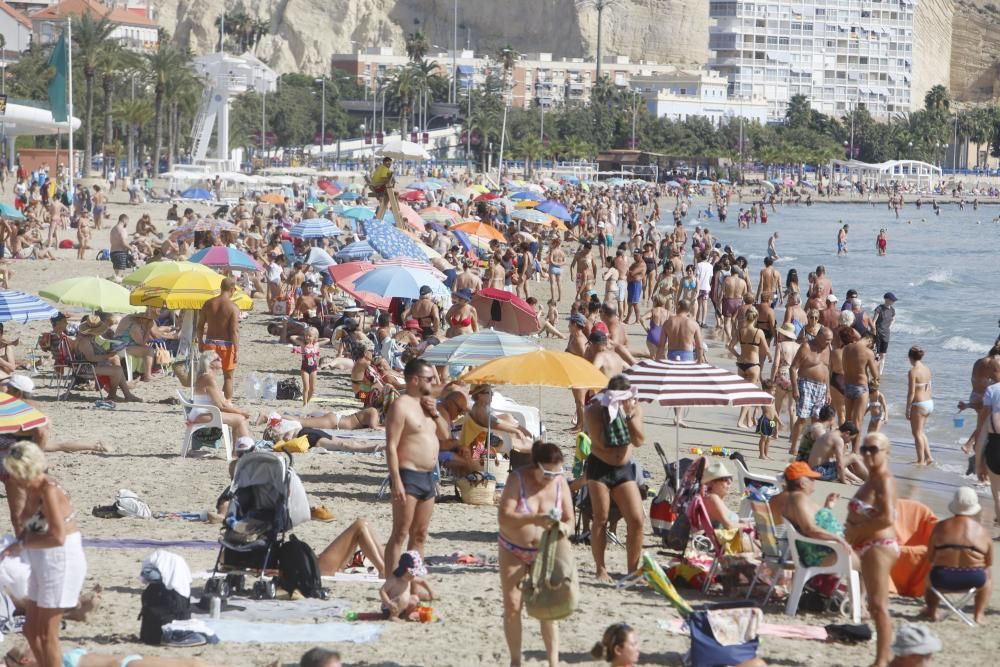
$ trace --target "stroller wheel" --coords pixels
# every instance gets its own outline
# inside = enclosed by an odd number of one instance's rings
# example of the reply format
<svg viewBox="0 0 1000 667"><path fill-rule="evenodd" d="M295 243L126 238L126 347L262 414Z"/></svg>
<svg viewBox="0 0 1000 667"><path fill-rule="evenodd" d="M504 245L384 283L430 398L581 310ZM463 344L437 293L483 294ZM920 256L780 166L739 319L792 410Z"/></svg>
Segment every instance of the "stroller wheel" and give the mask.
<svg viewBox="0 0 1000 667"><path fill-rule="evenodd" d="M252 589L252 598L256 600L267 599L266 596L265 582L263 580L259 580L254 582Z"/></svg>
<svg viewBox="0 0 1000 667"><path fill-rule="evenodd" d="M706 553L714 553L714 548L710 539L704 535L697 535L692 540L692 545L695 550Z"/></svg>
<svg viewBox="0 0 1000 667"><path fill-rule="evenodd" d="M276 578L272 578L271 580L264 582L264 586L266 597L265 599L275 599L277 594L277 582Z"/></svg>
<svg viewBox="0 0 1000 667"><path fill-rule="evenodd" d="M837 613L843 616L849 615L850 611L850 601L848 597L839 592L835 592L826 600L825 611L829 613Z"/></svg>
<svg viewBox="0 0 1000 667"><path fill-rule="evenodd" d="M221 586L223 580L219 578L214 578L214 577L207 580L203 589L206 596L212 594L219 594Z"/></svg>
<svg viewBox="0 0 1000 667"><path fill-rule="evenodd" d="M225 580L219 580L218 590L217 592L219 597L223 599L228 599L231 594L231 587L228 578Z"/></svg>
<svg viewBox="0 0 1000 667"><path fill-rule="evenodd" d="M227 575L226 581L229 587L229 591L230 595L242 595L245 591L245 575L241 573L231 573Z"/></svg>

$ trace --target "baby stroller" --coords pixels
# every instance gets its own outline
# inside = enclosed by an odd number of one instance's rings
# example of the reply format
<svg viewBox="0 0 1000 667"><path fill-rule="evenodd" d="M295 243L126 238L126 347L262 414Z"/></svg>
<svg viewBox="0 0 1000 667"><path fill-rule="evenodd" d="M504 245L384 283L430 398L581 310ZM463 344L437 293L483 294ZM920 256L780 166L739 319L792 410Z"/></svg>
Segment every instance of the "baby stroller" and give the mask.
<svg viewBox="0 0 1000 667"><path fill-rule="evenodd" d="M255 451L243 455L237 462L231 484L226 494L230 499L220 539L221 546L213 572L205 586L205 599L212 593L224 598L246 593L245 578L247 572L258 578L249 591L255 599L274 599L278 582L273 578L279 566L277 555L287 531L310 518L310 511L304 487L292 467L292 456L286 453L287 458L270 451ZM216 576L221 573L227 574L226 578ZM264 575L271 575L272 579L266 580Z"/></svg>

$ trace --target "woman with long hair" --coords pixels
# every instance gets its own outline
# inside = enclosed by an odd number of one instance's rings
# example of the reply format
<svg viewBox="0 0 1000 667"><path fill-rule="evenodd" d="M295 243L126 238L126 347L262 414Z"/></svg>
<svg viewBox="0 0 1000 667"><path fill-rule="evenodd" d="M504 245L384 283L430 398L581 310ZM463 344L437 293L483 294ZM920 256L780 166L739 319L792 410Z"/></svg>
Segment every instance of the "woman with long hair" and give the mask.
<svg viewBox="0 0 1000 667"><path fill-rule="evenodd" d="M917 454L916 465L930 465L934 463L929 444L924 428L927 420L934 410L934 402L932 396L932 373L922 360L925 354L924 350L918 346L914 346L909 349L908 356L911 367L908 373L908 382L906 408L906 416L910 424Z"/></svg>

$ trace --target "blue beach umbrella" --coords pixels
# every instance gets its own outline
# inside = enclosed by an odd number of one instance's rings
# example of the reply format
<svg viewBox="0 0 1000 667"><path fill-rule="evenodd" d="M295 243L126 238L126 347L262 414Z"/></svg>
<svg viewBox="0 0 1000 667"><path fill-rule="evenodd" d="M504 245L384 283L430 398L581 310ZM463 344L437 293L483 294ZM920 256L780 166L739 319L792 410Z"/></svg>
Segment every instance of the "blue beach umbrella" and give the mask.
<svg viewBox="0 0 1000 667"><path fill-rule="evenodd" d="M509 199L517 201L526 200L539 201L539 195L536 193L528 191L518 191L510 195Z"/></svg>
<svg viewBox="0 0 1000 667"><path fill-rule="evenodd" d="M214 195L206 190L199 188L189 188L181 193L180 197L186 199L211 201L215 199Z"/></svg>
<svg viewBox="0 0 1000 667"><path fill-rule="evenodd" d="M420 298L420 288L426 285L432 288L436 294L443 290L446 295L449 291L431 272L413 267L396 265L381 267L376 264L376 268L364 274L355 281L355 286L357 290L371 292L386 297L394 297L416 299Z"/></svg>
<svg viewBox="0 0 1000 667"><path fill-rule="evenodd" d="M532 209L518 209L510 213L512 219L525 221L526 222L536 224L545 224L549 222L549 217L544 213L538 210Z"/></svg>
<svg viewBox="0 0 1000 667"><path fill-rule="evenodd" d="M357 241L346 246L337 252L334 256L338 262L343 262L361 260L368 260L375 252L374 248L366 241Z"/></svg>
<svg viewBox="0 0 1000 667"><path fill-rule="evenodd" d="M254 272L261 271L262 267L254 258L239 250L225 246L211 246L202 249L192 255L189 261L218 269L223 269Z"/></svg>
<svg viewBox="0 0 1000 667"><path fill-rule="evenodd" d="M457 336L433 348L420 357L435 365L447 364L467 366L477 366L500 357L529 353L540 349L538 342L524 337L486 328L475 333Z"/></svg>
<svg viewBox="0 0 1000 667"><path fill-rule="evenodd" d="M718 183L722 184L726 184L727 185L732 183L728 180L723 178L719 178L721 179L718 179Z"/></svg>
<svg viewBox="0 0 1000 667"><path fill-rule="evenodd" d="M0 322L14 321L23 323L34 320L48 319L57 315L57 310L37 296L13 290L0 290Z"/></svg>
<svg viewBox="0 0 1000 667"><path fill-rule="evenodd" d="M343 201L354 201L362 197L359 193L351 191L345 191L336 196L335 199Z"/></svg>
<svg viewBox="0 0 1000 667"><path fill-rule="evenodd" d="M324 218L312 218L298 223L291 228L290 233L293 237L306 239L321 238L340 235L342 232L334 223Z"/></svg>
<svg viewBox="0 0 1000 667"><path fill-rule="evenodd" d="M329 267L337 265L335 261L326 251L321 248L314 247L310 248L305 263L311 266L318 271L326 271Z"/></svg>
<svg viewBox="0 0 1000 667"><path fill-rule="evenodd" d="M543 212L566 222L572 221L573 217L565 206L559 202L554 200L546 200L535 207L535 210Z"/></svg>
<svg viewBox="0 0 1000 667"><path fill-rule="evenodd" d="M5 203L0 203L0 216L15 220L24 220L25 218L23 214L14 207Z"/></svg>
<svg viewBox="0 0 1000 667"><path fill-rule="evenodd" d="M374 211L366 207L353 207L346 210L339 215L356 220L370 220L374 218Z"/></svg>
<svg viewBox="0 0 1000 667"><path fill-rule="evenodd" d="M426 253L418 247L412 239L398 229L384 222L373 220L369 220L364 223L364 228L368 243L382 258L389 259L400 257L406 257L423 261L429 261Z"/></svg>

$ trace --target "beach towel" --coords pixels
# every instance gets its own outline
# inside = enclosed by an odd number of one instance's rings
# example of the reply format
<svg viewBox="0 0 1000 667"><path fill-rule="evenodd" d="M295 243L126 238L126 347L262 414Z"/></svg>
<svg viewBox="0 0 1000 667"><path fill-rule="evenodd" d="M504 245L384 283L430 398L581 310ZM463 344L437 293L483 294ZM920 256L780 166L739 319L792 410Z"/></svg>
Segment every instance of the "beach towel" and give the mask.
<svg viewBox="0 0 1000 667"><path fill-rule="evenodd" d="M240 598L230 598L222 612L222 617L226 620L266 623L301 622L305 620L341 618L351 607L348 601L341 599L327 599L309 598L294 600L285 599L265 600L256 600Z"/></svg>
<svg viewBox="0 0 1000 667"><path fill-rule="evenodd" d="M891 580L897 595L909 597L923 597L925 590L926 580L932 566L927 558L927 546L937 519L933 512L925 505L914 500L901 499L897 501L896 516L894 526L900 547L900 556L891 571Z"/></svg>
<svg viewBox="0 0 1000 667"><path fill-rule="evenodd" d="M222 642L241 643L306 643L319 645L343 642L363 643L375 640L383 630L379 625L370 623L260 623L237 620L215 619L208 619L204 622L213 630Z"/></svg>
<svg viewBox="0 0 1000 667"><path fill-rule="evenodd" d="M825 641L829 638L825 628L805 625L791 625L766 623L762 622L757 627L757 635L777 637L788 639L800 639L820 641ZM684 619L658 619L658 625L662 629L675 634L688 634L686 628Z"/></svg>
<svg viewBox="0 0 1000 667"><path fill-rule="evenodd" d="M346 439L371 440L384 441L386 438L385 430L373 429L349 430L325 429L318 429L327 434L329 438Z"/></svg>
<svg viewBox="0 0 1000 667"><path fill-rule="evenodd" d="M143 583L148 585L154 581L161 581L166 588L176 592L184 597L191 597L191 583L192 579L190 569L185 560L178 555L163 549L157 549L144 559L141 566L140 578Z"/></svg>

